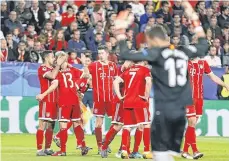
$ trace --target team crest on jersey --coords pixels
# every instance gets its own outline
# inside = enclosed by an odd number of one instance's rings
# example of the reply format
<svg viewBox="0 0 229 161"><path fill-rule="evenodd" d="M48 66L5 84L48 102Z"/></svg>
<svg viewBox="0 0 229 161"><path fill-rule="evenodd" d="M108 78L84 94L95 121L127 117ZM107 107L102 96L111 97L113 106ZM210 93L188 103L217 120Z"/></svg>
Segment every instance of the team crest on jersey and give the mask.
<svg viewBox="0 0 229 161"><path fill-rule="evenodd" d="M86 83L81 83L80 85L82 88L85 84Z"/></svg>
<svg viewBox="0 0 229 161"><path fill-rule="evenodd" d="M110 70L113 71L115 69L112 67L110 67Z"/></svg>
<svg viewBox="0 0 229 161"><path fill-rule="evenodd" d="M200 65L200 68L203 69L203 65Z"/></svg>
<svg viewBox="0 0 229 161"><path fill-rule="evenodd" d="M43 67L42 70L45 71L48 69L45 67Z"/></svg>
<svg viewBox="0 0 229 161"><path fill-rule="evenodd" d="M98 109L94 109L94 113L97 113L98 111Z"/></svg>
<svg viewBox="0 0 229 161"><path fill-rule="evenodd" d="M49 117L50 115L50 113L48 111L46 114L46 117Z"/></svg>

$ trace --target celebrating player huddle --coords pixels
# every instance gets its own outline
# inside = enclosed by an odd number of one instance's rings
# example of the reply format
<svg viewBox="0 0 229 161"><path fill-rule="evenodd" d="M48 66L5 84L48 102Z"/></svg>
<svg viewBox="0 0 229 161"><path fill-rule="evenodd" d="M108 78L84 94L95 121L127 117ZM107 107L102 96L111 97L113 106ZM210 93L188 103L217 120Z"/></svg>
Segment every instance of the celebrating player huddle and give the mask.
<svg viewBox="0 0 229 161"><path fill-rule="evenodd" d="M183 2L183 6L187 15L192 21L198 40L198 44L177 47L176 49L170 45L166 31L162 26L155 25L150 29L146 31L146 39L149 49L145 49L141 51L130 51L127 47L125 39L125 29L130 25L133 20L133 16L127 11L121 12L117 17L115 22L116 32L116 37L119 41L120 53L120 58L126 61L118 68L115 63L108 61L108 49L104 46L98 47L98 61L88 64L83 63L84 67L83 71L70 66L67 62L67 55L63 52L59 52L54 56L51 50L43 53L44 64L38 69L38 73L41 86L41 94L37 95L39 102L39 127L37 131L37 155L40 156L50 155L55 156L66 156L66 144L68 136L67 130L73 125L78 147L80 147L82 155L86 155L91 148L87 147L85 141L83 127L83 119L81 111L81 105L79 97L79 92L85 92L80 82L87 84L89 79L92 79L93 95L94 102L93 113L96 117L95 133L98 149L98 153L103 158L107 158L109 151L109 145L120 130L123 129L122 134L122 140L119 153L122 159L135 158L142 158L149 159L153 157L150 147L150 139L155 161L173 161L172 152L177 152L179 153L185 126L185 112L187 113L188 121L188 127L185 136L184 150L181 156L187 159L196 159L200 158L204 155L198 151L196 145L195 126L199 115L202 115L203 109L203 88L202 84L204 72L216 83L229 89L229 87L213 74L206 62L196 57L203 56L206 52L208 48L204 33L197 16L188 2ZM153 78L155 99L155 108L154 119L151 125L151 119L149 107L149 97L152 85L152 76ZM50 148L52 140L54 126L57 118L61 127L58 135L53 138L60 148L60 151L54 153ZM102 139L102 129L103 119L105 115L112 118L112 124L104 139ZM136 128L135 137L134 148L132 152L130 150L130 130L134 127ZM144 151L143 156L139 152L139 148L143 135ZM45 130L45 150L41 149ZM193 156L187 153L190 145L193 150ZM190 77L191 81L193 90L191 90Z"/></svg>

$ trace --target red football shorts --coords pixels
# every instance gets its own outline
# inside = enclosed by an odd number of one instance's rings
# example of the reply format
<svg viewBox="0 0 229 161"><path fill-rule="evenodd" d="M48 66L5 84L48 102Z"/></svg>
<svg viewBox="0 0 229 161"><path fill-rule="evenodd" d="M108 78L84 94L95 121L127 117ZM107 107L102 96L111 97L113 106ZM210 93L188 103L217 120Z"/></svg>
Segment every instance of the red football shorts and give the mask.
<svg viewBox="0 0 229 161"><path fill-rule="evenodd" d="M77 105L67 105L69 106L64 105L60 107L59 108L59 121L65 121L69 122L70 120L73 121L77 121L81 120L81 110L79 104L75 104Z"/></svg>
<svg viewBox="0 0 229 161"><path fill-rule="evenodd" d="M112 107L113 109L113 111L112 122L110 123L119 124L123 125L123 105L122 101L118 101L113 103L113 107Z"/></svg>
<svg viewBox="0 0 229 161"><path fill-rule="evenodd" d="M106 113L108 117L112 117L113 112L112 107L112 102L94 102L93 105L93 113L95 116L104 117L105 115Z"/></svg>
<svg viewBox="0 0 229 161"><path fill-rule="evenodd" d="M198 116L202 116L203 112L203 99L199 98L194 98L193 100L194 104L189 106L186 106L186 115L189 119L189 117Z"/></svg>
<svg viewBox="0 0 229 161"><path fill-rule="evenodd" d="M129 108L125 108L124 107L123 112L124 127L133 127L138 125L139 124L149 124L151 122L150 119L150 113L148 109L149 108L135 108L131 109Z"/></svg>
<svg viewBox="0 0 229 161"><path fill-rule="evenodd" d="M40 120L55 121L57 118L57 103L49 102L44 102L40 101L39 104L39 118Z"/></svg>

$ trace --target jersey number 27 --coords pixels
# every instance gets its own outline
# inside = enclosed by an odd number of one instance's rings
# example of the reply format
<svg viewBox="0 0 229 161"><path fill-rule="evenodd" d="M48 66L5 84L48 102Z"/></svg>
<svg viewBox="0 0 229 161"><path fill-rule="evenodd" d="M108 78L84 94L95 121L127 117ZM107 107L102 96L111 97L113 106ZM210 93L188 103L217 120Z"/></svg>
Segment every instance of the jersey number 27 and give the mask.
<svg viewBox="0 0 229 161"><path fill-rule="evenodd" d="M176 85L183 86L186 84L187 80L187 61L185 60L179 59L175 60L172 58L170 58L166 60L164 65L164 69L168 71L168 83L170 87L175 87ZM176 72L178 69L179 73Z"/></svg>

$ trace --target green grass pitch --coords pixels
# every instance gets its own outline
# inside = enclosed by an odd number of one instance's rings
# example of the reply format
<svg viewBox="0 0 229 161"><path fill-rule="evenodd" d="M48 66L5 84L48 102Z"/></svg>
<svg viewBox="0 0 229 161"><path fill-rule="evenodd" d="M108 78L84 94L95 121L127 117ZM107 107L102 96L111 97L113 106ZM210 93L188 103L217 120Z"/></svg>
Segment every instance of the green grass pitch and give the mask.
<svg viewBox="0 0 229 161"><path fill-rule="evenodd" d="M80 151L75 150L75 135L70 135L68 139L67 148L67 157L50 157L52 156L44 157L35 157L36 151L35 145L36 145L35 135L23 134L1 134L1 156L2 161L101 161L101 157L98 155L96 155L97 151L96 145L95 136L86 136L86 141L88 146L93 147L93 151L90 151L88 155L84 157L80 156ZM198 146L201 151L206 155L198 160L207 161L229 161L229 138L217 137L198 137ZM120 136L117 136L111 145L112 152L106 160L111 161L116 161L122 159L115 158L114 154L116 153L120 145ZM52 146L54 150L59 150L54 143ZM176 161L181 161L186 160L181 158L176 158ZM142 143L141 145L140 151L142 151ZM138 161L144 159L139 159Z"/></svg>

